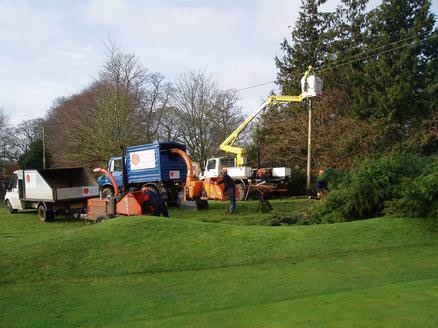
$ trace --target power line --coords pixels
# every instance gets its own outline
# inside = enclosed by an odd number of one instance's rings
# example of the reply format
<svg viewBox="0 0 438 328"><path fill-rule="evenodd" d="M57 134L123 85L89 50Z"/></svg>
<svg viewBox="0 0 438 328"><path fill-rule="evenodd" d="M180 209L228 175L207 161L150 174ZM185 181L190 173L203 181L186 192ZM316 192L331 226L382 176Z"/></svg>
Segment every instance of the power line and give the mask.
<svg viewBox="0 0 438 328"><path fill-rule="evenodd" d="M382 55L405 47L410 46L415 44L437 36L438 35L433 35L419 40L417 40L409 44L402 45L398 47L394 47L381 52L378 52L353 60L337 65L332 66L324 67L318 70L319 72L323 71L342 67L350 64L356 62L364 60L373 57L377 55Z"/></svg>
<svg viewBox="0 0 438 328"><path fill-rule="evenodd" d="M402 45L398 47L394 47L380 52L373 52L375 53L353 60L349 60L356 57L361 54L354 55L350 57L344 58L330 63L330 65L317 70L319 72L337 68L345 66L350 64L356 62L370 58L375 56L385 54L394 50L400 49L405 47L410 46L423 41L436 37L437 35L434 34L424 38L413 42L408 44ZM374 48L370 50L365 51L362 53L367 53L378 49L387 47L390 45L394 45L399 43L427 33L429 32L425 32L418 35L399 40L391 43L387 45ZM235 90L237 92L238 92L250 89L269 84L277 82L275 80L257 84ZM340 64L332 66L335 62L340 62Z"/></svg>
<svg viewBox="0 0 438 328"><path fill-rule="evenodd" d="M254 88L265 85L273 83L275 83L275 80L267 82L266 82L253 85L239 89L238 89L234 91L239 92L245 90Z"/></svg>
<svg viewBox="0 0 438 328"><path fill-rule="evenodd" d="M410 39L413 39L417 37L421 37L430 32L428 31L421 33L414 36L407 37L403 39L397 40L399 41L394 41L385 45L369 49L362 51L365 52L365 53L374 51L380 49L389 47ZM332 61L330 64L334 64L334 63L346 61L353 58L362 55L360 54L355 54L353 56Z"/></svg>

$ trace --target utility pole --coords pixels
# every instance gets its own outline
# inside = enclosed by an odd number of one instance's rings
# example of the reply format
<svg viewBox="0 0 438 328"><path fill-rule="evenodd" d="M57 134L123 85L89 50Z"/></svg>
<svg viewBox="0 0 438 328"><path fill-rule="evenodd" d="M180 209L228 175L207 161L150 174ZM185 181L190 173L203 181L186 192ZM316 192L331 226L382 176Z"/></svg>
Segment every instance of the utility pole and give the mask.
<svg viewBox="0 0 438 328"><path fill-rule="evenodd" d="M312 123L312 101L313 100L309 99L308 112L308 144L307 165L307 183L306 188L308 193L310 193L311 185L311 143Z"/></svg>
<svg viewBox="0 0 438 328"><path fill-rule="evenodd" d="M45 145L45 131L44 124L43 122L42 129L42 139L43 155L43 169L47 168L46 167L46 162Z"/></svg>

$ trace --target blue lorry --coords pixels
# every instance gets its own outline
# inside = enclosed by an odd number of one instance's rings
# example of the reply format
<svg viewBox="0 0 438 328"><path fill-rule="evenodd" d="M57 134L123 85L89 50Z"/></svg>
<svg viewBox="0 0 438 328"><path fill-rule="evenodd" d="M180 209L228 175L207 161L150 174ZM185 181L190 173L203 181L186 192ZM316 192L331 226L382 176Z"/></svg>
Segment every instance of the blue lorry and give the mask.
<svg viewBox="0 0 438 328"><path fill-rule="evenodd" d="M154 143L127 147L124 151L123 156L110 158L108 162L108 170L114 177L119 188L128 191L140 190L144 186L148 186L161 194L163 198L171 204L176 204L178 199L178 192L182 191L182 186L186 179L187 171L186 165L182 157L177 154L171 154L170 150L176 147L186 152L186 147L180 143L172 142L156 142ZM103 196L112 196L114 193L114 188L110 179L104 175L98 178L97 181L102 191Z"/></svg>

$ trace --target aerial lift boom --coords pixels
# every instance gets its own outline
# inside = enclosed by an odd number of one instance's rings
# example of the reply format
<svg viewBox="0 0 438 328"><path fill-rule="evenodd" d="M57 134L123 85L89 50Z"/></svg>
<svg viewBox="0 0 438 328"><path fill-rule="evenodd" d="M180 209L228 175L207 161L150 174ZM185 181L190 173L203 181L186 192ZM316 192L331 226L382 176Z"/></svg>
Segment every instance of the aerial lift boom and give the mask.
<svg viewBox="0 0 438 328"><path fill-rule="evenodd" d="M313 67L309 65L308 69L301 80L301 85L302 93L298 96L290 96L286 95L282 96L273 95L268 97L264 103L242 123L224 140L219 148L223 151L232 153L236 155L236 161L235 165L238 167L242 167L246 165L245 149L233 145L241 132L247 127L249 123L267 107L272 104L281 104L293 102L302 102L304 99L318 96L322 96L322 88L323 84L321 79L314 74Z"/></svg>
<svg viewBox="0 0 438 328"><path fill-rule="evenodd" d="M301 96L278 96L274 95L268 97L266 101L260 106L243 122L224 140L220 146L220 149L226 152L232 153L236 155L236 161L235 166L239 167L246 165L245 149L233 145L240 134L253 120L256 117L268 106L274 104L281 104L293 102L302 102L304 98L300 95Z"/></svg>

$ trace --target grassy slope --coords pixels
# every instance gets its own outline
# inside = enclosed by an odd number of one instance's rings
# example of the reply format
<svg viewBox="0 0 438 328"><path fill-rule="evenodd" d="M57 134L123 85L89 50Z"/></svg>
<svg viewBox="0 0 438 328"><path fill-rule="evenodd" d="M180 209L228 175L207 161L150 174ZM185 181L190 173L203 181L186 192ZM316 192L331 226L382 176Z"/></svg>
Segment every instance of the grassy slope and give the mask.
<svg viewBox="0 0 438 328"><path fill-rule="evenodd" d="M438 235L426 221L403 219L378 219L331 225L287 227L268 227L213 224L175 218L168 220L152 218L122 218L96 225L84 226L77 222L38 223L34 213L10 216L0 211L0 326L26 326L33 327L53 325L145 326L169 327L184 326L200 326L237 327L241 326L288 327L295 323L299 326L320 326L328 323L332 326L408 326L417 325L434 327L438 324L438 314L434 311L438 306ZM217 209L218 220L237 220L223 215L223 209ZM185 212L175 211L173 216L187 216ZM215 215L195 213L194 217L206 215L211 218Z"/></svg>

